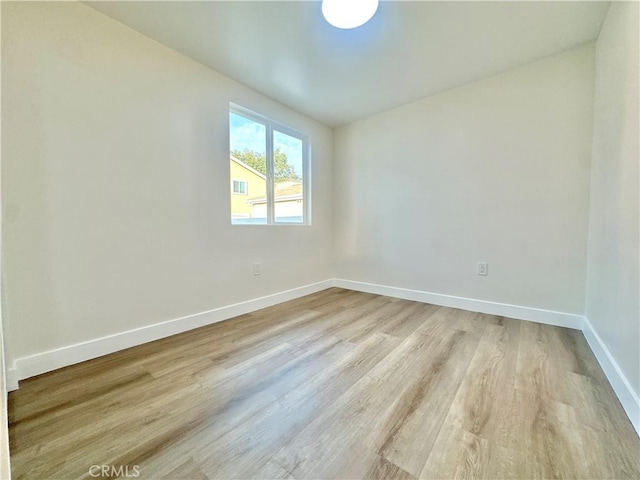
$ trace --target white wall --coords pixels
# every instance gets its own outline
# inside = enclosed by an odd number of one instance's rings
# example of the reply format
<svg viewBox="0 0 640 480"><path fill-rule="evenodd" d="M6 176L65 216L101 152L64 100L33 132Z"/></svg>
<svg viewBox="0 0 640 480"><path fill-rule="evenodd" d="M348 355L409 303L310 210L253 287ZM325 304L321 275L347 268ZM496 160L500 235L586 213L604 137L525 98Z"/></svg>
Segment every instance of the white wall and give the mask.
<svg viewBox="0 0 640 480"><path fill-rule="evenodd" d="M2 80L3 236L5 280L5 314L8 355L10 360L331 278L332 130L193 61L79 3L2 3ZM309 134L312 142L313 227L234 227L230 226L228 118L228 102L237 103ZM253 262L262 262L262 277L253 277Z"/></svg>
<svg viewBox="0 0 640 480"><path fill-rule="evenodd" d="M350 124L334 131L334 166L336 276L344 279L572 313L583 314L584 307L594 73L593 46L589 46L560 55ZM480 261L489 262L489 276L476 276L476 265Z"/></svg>
<svg viewBox="0 0 640 480"><path fill-rule="evenodd" d="M635 2L613 2L598 37L596 52L596 78L592 166L586 314L589 320L615 359L636 395L640 397L640 284L639 263L640 239L639 220L640 210L639 185L640 133L639 114L640 102L638 93L639 83L639 4Z"/></svg>
<svg viewBox="0 0 640 480"><path fill-rule="evenodd" d="M11 475L10 462L8 426L8 410L7 393L6 371L4 339L3 329L2 304L2 282L0 282L0 396L0 479L10 479ZM2 243L0 237L0 273L2 264ZM1 35L1 23L2 13L0 8L0 37ZM0 206L1 204L1 183L0 185ZM2 217L0 211L0 226L2 223ZM0 101L0 111L2 111L1 106L1 98ZM0 169L0 178L1 176L1 167ZM0 77L0 84L2 83Z"/></svg>

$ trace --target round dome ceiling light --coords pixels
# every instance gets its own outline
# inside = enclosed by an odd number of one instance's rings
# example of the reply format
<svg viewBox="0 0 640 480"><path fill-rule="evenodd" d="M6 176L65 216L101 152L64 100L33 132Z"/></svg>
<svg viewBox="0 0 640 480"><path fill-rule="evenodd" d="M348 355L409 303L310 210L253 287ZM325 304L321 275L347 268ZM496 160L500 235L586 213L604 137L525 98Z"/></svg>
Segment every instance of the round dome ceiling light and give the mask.
<svg viewBox="0 0 640 480"><path fill-rule="evenodd" d="M369 21L377 11L379 0L322 0L322 12L327 22L336 27L342 29L350 29L358 27Z"/></svg>

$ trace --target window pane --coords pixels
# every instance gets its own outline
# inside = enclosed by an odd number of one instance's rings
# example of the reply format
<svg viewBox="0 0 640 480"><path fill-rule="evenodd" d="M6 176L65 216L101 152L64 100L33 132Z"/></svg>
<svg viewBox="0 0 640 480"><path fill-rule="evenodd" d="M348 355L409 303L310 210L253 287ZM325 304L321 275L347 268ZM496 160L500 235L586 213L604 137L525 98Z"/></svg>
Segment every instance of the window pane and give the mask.
<svg viewBox="0 0 640 480"><path fill-rule="evenodd" d="M266 129L264 125L234 113L230 113L230 149L231 213L232 224L267 224L267 194L266 171Z"/></svg>
<svg viewBox="0 0 640 480"><path fill-rule="evenodd" d="M275 181L274 188L274 201L275 221L286 223L303 223L304 219L303 164L303 142L299 139L274 130L273 137Z"/></svg>
<svg viewBox="0 0 640 480"><path fill-rule="evenodd" d="M247 181L243 180L233 180L233 190L232 188L233 193L237 194L246 195L247 191Z"/></svg>

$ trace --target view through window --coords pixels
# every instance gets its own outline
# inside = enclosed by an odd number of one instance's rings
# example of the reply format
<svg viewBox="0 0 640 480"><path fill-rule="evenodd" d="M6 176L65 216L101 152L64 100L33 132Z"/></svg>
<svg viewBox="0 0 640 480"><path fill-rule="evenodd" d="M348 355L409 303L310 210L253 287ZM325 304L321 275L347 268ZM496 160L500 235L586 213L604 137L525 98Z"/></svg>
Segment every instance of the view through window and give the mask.
<svg viewBox="0 0 640 480"><path fill-rule="evenodd" d="M278 224L304 224L309 222L306 207L308 193L305 188L307 157L307 140L305 136L295 131L248 112L236 110L232 108L230 112L230 162L231 219L233 225Z"/></svg>

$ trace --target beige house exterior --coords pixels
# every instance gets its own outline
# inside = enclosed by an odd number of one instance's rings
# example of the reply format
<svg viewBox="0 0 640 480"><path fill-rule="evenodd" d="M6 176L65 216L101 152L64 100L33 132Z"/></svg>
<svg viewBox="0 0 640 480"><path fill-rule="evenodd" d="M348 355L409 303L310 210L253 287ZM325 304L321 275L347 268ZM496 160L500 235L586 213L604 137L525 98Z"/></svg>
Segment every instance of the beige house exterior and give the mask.
<svg viewBox="0 0 640 480"><path fill-rule="evenodd" d="M267 177L235 157L231 155L230 160L231 203L231 212L232 218L254 218L252 204L248 203L248 199L252 197L262 196L266 196L266 178Z"/></svg>

